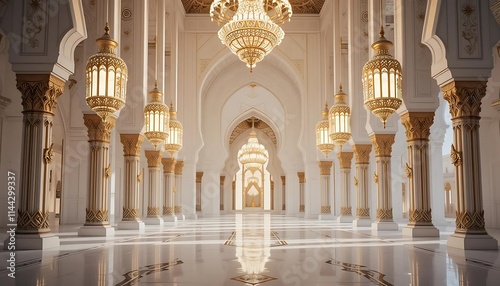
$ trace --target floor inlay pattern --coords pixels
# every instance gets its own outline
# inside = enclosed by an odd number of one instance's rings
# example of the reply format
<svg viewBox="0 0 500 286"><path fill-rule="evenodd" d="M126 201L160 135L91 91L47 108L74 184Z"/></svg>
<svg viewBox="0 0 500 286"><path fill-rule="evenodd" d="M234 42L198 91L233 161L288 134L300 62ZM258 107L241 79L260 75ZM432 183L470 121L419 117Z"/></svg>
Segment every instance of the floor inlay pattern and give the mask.
<svg viewBox="0 0 500 286"><path fill-rule="evenodd" d="M124 274L124 280L114 286L129 286L136 285L142 277L149 275L153 273L158 272L165 271L170 269L170 267L178 265L183 263L182 260L176 259L174 261L157 264L149 265L142 267L139 269L130 271Z"/></svg>
<svg viewBox="0 0 500 286"><path fill-rule="evenodd" d="M330 264L342 267L342 271L351 272L357 274L366 278L377 285L382 286L395 286L384 279L385 275L375 270L369 269L364 269L366 266L355 264L343 262L333 259L333 258L325 262Z"/></svg>

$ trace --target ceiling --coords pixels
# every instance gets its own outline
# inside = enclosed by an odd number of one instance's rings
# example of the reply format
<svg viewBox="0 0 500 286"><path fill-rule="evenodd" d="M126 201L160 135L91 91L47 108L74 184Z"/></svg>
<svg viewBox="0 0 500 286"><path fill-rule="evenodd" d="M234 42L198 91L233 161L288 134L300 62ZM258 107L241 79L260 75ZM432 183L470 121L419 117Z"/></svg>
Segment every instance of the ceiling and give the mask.
<svg viewBox="0 0 500 286"><path fill-rule="evenodd" d="M319 14L326 0L288 0L292 5L292 9L294 14ZM185 10L187 14L209 14L211 4L214 0L181 0L184 6Z"/></svg>

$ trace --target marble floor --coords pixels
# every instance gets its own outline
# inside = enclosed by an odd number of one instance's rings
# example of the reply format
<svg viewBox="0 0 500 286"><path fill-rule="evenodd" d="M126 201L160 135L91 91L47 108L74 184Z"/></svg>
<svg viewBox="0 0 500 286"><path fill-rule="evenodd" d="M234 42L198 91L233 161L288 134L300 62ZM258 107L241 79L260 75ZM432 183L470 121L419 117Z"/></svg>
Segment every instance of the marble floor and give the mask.
<svg viewBox="0 0 500 286"><path fill-rule="evenodd" d="M266 213L239 213L225 215L215 218L202 218L158 226L147 226L145 233L140 235L133 231L117 230L114 237L106 239L77 237L78 226L64 226L53 228L62 241L59 248L42 251L17 251L15 279L8 277L7 260L10 252L0 251L0 285L68 285L72 286L107 285L123 286L128 285L261 285L265 286L282 285L500 285L500 256L498 251L460 251L446 247L446 238L453 232L453 227L440 227L440 238L426 239L413 239L401 236L401 231L388 231L373 233L369 227L353 229L352 224L329 221L309 220ZM496 238L500 238L500 230L488 230ZM5 239L6 231L2 228L0 239Z"/></svg>

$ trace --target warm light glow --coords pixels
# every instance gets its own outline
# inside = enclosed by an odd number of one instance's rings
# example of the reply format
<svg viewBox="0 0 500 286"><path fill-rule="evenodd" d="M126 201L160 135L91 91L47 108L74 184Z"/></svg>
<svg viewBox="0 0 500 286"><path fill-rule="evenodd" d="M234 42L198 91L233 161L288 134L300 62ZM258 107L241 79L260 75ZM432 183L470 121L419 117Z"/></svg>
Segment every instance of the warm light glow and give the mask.
<svg viewBox="0 0 500 286"><path fill-rule="evenodd" d="M173 102L170 105L170 110L169 131L169 135L165 142L164 149L173 157L176 153L182 149L183 141L182 143L183 137L183 127L181 123L177 120L176 111L173 106Z"/></svg>
<svg viewBox="0 0 500 286"><path fill-rule="evenodd" d="M125 103L126 95L127 73L127 67L124 61L114 53L118 43L111 38L109 34L109 28L106 24L105 33L101 38L96 40L98 47L98 52L88 59L86 67L86 104L105 121L107 117L121 109Z"/></svg>
<svg viewBox="0 0 500 286"><path fill-rule="evenodd" d="M392 42L385 39L383 29L381 26L380 38L377 42L373 43L372 47L375 51L375 56L364 65L362 78L364 94L364 101L365 107L375 115L380 118L384 125L384 128L388 117L394 113L399 108L402 103L402 71L400 63L389 54L389 50L392 46Z"/></svg>
<svg viewBox="0 0 500 286"><path fill-rule="evenodd" d="M350 107L346 104L345 99L347 95L342 91L342 85L340 85L339 92L335 96L336 102L331 108L329 112L329 125L330 137L332 141L342 149L342 147L351 137L350 114Z"/></svg>
<svg viewBox="0 0 500 286"><path fill-rule="evenodd" d="M243 145L238 154L238 159L240 163L244 165L244 167L248 169L253 172L262 168L263 165L267 162L268 158L268 153L264 146L260 144L257 138L257 135L255 131L253 125L250 133L248 141L245 145Z"/></svg>
<svg viewBox="0 0 500 286"><path fill-rule="evenodd" d="M316 128L316 145L319 150L326 156L324 157L328 157L329 153L334 150L334 144L330 137L329 127L328 114L328 106L326 102L325 104L325 108L322 113L323 119L317 123Z"/></svg>
<svg viewBox="0 0 500 286"><path fill-rule="evenodd" d="M167 106L163 103L162 98L162 93L157 89L157 85L155 83L155 88L149 93L151 97L151 101L147 104L144 110L145 122L145 130L144 134L147 139L151 142L156 150L157 146L166 140L169 134L169 110Z"/></svg>
<svg viewBox="0 0 500 286"><path fill-rule="evenodd" d="M284 37L284 31L277 25L283 23L292 16L292 8L288 0L216 0L211 4L210 15L212 20L216 20L219 24L223 24L218 34L221 42L229 48L241 61L245 62L252 72L256 64L262 60L275 46L279 45Z"/></svg>

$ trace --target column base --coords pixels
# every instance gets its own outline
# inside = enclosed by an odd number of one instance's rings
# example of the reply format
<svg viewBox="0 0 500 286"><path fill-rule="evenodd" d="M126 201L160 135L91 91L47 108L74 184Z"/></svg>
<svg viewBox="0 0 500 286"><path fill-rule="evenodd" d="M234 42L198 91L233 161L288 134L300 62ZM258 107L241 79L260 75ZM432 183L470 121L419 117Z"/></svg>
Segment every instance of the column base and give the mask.
<svg viewBox="0 0 500 286"><path fill-rule="evenodd" d="M151 217L147 217L142 221L146 224L144 225L160 225L160 226L164 224L163 218L162 218L158 216L153 216Z"/></svg>
<svg viewBox="0 0 500 286"><path fill-rule="evenodd" d="M184 221L185 219L185 215L183 214L175 214L175 217L176 215L178 222L180 220Z"/></svg>
<svg viewBox="0 0 500 286"><path fill-rule="evenodd" d="M357 218L353 220L353 226L356 227L370 227L372 224L372 220L369 218Z"/></svg>
<svg viewBox="0 0 500 286"><path fill-rule="evenodd" d="M299 214L298 212L296 216L299 218L304 218L305 214L304 212L299 212Z"/></svg>
<svg viewBox="0 0 500 286"><path fill-rule="evenodd" d="M402 229L402 234L403 236L416 237L439 237L439 231L435 226L431 225L408 225Z"/></svg>
<svg viewBox="0 0 500 286"><path fill-rule="evenodd" d="M326 213L318 215L318 219L321 220L335 220L336 218L333 214L329 214Z"/></svg>
<svg viewBox="0 0 500 286"><path fill-rule="evenodd" d="M145 225L143 221L140 221L135 220L131 221L122 221L117 224L117 229L120 230L137 230L141 233L143 233L145 230Z"/></svg>
<svg viewBox="0 0 500 286"><path fill-rule="evenodd" d="M447 242L447 246L450 247L466 250L498 250L498 241L489 235L487 234L466 234L454 233L448 238Z"/></svg>
<svg viewBox="0 0 500 286"><path fill-rule="evenodd" d="M177 222L177 217L173 215L167 215L163 217L164 222Z"/></svg>
<svg viewBox="0 0 500 286"><path fill-rule="evenodd" d="M353 218L352 215L341 215L341 216L337 218L337 222L340 223L351 223L353 222Z"/></svg>
<svg viewBox="0 0 500 286"><path fill-rule="evenodd" d="M42 250L50 248L59 247L60 243L59 237L55 235L50 233L46 234L21 234L15 233L15 250ZM9 250L8 248L10 240L10 235L4 242L4 249Z"/></svg>
<svg viewBox="0 0 500 286"><path fill-rule="evenodd" d="M381 221L376 221L371 224L372 231L397 231L398 229L398 224L392 221L385 221L379 222Z"/></svg>
<svg viewBox="0 0 500 286"><path fill-rule="evenodd" d="M198 219L198 215L195 213L196 214L191 214L187 216L187 219L194 219L194 220Z"/></svg>
<svg viewBox="0 0 500 286"><path fill-rule="evenodd" d="M83 225L78 231L78 236L85 237L109 237L114 236L115 230L114 228L109 225Z"/></svg>

